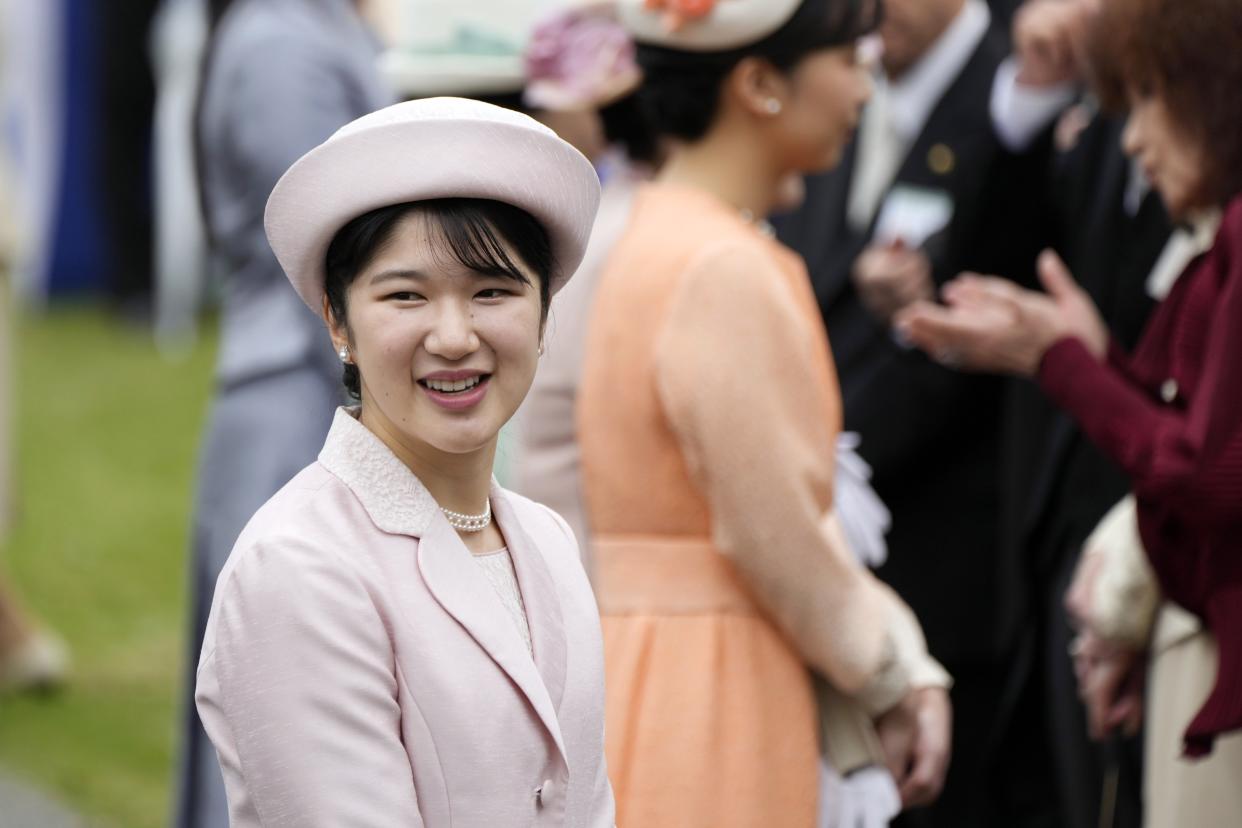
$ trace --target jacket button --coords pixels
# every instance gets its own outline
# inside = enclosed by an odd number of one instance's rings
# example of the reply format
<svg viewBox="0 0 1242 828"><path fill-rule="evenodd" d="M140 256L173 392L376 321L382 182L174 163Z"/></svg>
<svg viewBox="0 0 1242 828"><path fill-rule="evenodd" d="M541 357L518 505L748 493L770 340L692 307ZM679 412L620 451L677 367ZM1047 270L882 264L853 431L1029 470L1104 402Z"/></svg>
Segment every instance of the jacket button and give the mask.
<svg viewBox="0 0 1242 828"><path fill-rule="evenodd" d="M535 795L537 803L541 806L550 798L552 790L553 782L549 779L543 781L535 790Z"/></svg>
<svg viewBox="0 0 1242 828"><path fill-rule="evenodd" d="M1160 389L1160 393L1161 397L1165 403L1172 403L1177 397L1179 390L1178 382L1174 379L1170 378L1165 380Z"/></svg>

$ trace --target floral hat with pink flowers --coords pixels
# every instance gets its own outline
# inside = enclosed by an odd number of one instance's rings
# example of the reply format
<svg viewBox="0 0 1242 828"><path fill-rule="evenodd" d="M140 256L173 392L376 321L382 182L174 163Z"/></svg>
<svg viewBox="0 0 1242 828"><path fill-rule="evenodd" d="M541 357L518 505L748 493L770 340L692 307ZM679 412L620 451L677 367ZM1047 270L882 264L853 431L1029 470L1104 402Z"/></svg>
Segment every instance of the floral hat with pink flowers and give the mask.
<svg viewBox="0 0 1242 828"><path fill-rule="evenodd" d="M586 2L564 9L542 20L534 27L525 51L526 103L533 108L559 111L593 109L606 106L632 92L641 81L634 42L616 18L616 2Z"/></svg>

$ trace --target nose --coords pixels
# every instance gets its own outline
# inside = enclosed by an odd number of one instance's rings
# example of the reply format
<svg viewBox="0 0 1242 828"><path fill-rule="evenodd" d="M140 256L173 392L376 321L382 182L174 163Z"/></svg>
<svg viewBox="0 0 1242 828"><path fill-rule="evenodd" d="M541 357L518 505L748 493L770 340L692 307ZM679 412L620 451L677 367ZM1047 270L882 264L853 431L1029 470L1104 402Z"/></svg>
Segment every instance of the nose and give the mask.
<svg viewBox="0 0 1242 828"><path fill-rule="evenodd" d="M430 353L451 361L460 360L473 353L479 348L480 342L474 327L473 318L469 307L460 302L450 301L442 304L439 308L431 328L424 341L424 347Z"/></svg>

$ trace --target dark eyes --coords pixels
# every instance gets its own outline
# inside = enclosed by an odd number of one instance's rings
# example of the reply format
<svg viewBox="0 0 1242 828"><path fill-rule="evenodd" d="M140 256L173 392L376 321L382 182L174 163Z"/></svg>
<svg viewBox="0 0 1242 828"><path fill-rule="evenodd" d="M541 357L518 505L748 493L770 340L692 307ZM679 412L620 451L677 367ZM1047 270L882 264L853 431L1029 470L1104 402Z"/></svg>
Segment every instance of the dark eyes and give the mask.
<svg viewBox="0 0 1242 828"><path fill-rule="evenodd" d="M513 295L513 291L502 288L487 288L476 292L474 298L486 301L493 301ZM411 291L395 291L386 295L384 299L388 301L407 302L425 301L425 297L418 293Z"/></svg>
<svg viewBox="0 0 1242 828"><path fill-rule="evenodd" d="M503 298L507 296L512 295L511 291L500 288L487 288L476 293L476 298L486 300L491 300Z"/></svg>

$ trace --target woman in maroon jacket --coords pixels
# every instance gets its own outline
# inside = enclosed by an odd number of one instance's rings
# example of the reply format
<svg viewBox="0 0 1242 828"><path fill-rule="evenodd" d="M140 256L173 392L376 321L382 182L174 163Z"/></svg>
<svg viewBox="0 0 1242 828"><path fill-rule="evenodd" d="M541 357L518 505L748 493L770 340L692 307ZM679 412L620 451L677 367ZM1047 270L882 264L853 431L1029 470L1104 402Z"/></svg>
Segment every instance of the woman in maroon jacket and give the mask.
<svg viewBox="0 0 1242 828"><path fill-rule="evenodd" d="M1184 734L1184 750L1189 757L1207 754L1216 735L1242 729L1242 112L1236 97L1242 86L1242 0L1105 0L1092 37L1091 58L1103 101L1130 108L1123 144L1177 221L1203 229L1218 226L1209 248L1189 264L1153 317L1133 354L1126 354L1112 341L1094 306L1054 254L1045 251L1039 263L1045 293L1022 290L1003 280L965 274L943 289L943 306L924 302L899 318L899 330L940 361L971 369L1006 372L1033 378L1130 477L1138 504L1140 535L1165 596L1200 617L1219 642L1219 662L1214 688Z"/></svg>

